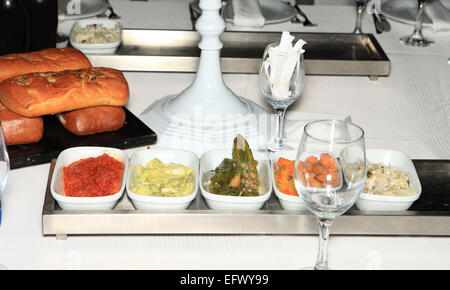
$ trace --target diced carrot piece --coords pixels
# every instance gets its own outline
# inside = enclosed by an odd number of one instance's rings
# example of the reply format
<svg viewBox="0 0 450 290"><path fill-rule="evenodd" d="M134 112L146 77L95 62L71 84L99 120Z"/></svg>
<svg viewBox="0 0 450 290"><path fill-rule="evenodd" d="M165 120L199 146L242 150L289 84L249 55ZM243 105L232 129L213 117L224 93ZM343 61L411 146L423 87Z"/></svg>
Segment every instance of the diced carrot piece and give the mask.
<svg viewBox="0 0 450 290"><path fill-rule="evenodd" d="M292 175L293 177L294 173L294 166L290 166L290 167L286 169L288 175Z"/></svg>
<svg viewBox="0 0 450 290"><path fill-rule="evenodd" d="M337 174L335 173L331 173L333 174L327 174L317 175L316 178L317 180L321 181L321 182L326 184L333 185L334 186L337 180Z"/></svg>
<svg viewBox="0 0 450 290"><path fill-rule="evenodd" d="M334 157L327 153L322 153L320 157L320 163L321 163L326 167L328 168L336 166L335 165L335 161Z"/></svg>
<svg viewBox="0 0 450 290"><path fill-rule="evenodd" d="M287 191L283 193L294 196L298 196L298 194L295 188L296 187L290 187L288 191Z"/></svg>
<svg viewBox="0 0 450 290"><path fill-rule="evenodd" d="M283 168L280 168L278 174L276 175L287 176L288 172L287 173L287 169Z"/></svg>
<svg viewBox="0 0 450 290"><path fill-rule="evenodd" d="M314 174L308 174L307 173L306 178L308 182L315 181L316 181L315 176Z"/></svg>
<svg viewBox="0 0 450 290"><path fill-rule="evenodd" d="M289 175L289 173L288 169L286 169L281 173L280 174L284 180L288 180L287 179Z"/></svg>
<svg viewBox="0 0 450 290"><path fill-rule="evenodd" d="M318 161L317 157L313 156L310 156L308 157L304 160L308 163L312 163L314 164L318 163Z"/></svg>
<svg viewBox="0 0 450 290"><path fill-rule="evenodd" d="M292 190L288 193L285 193L292 196L298 196L298 193L294 190L296 189L290 189Z"/></svg>
<svg viewBox="0 0 450 290"><path fill-rule="evenodd" d="M314 164L307 162L309 163L306 163L305 171L310 172L311 172L314 165Z"/></svg>
<svg viewBox="0 0 450 290"><path fill-rule="evenodd" d="M331 167L327 169L327 172L330 173L335 173L339 171L340 170L336 167Z"/></svg>
<svg viewBox="0 0 450 290"><path fill-rule="evenodd" d="M279 174L280 175L276 175L275 178L275 182L278 183L283 183L284 177L283 175Z"/></svg>
<svg viewBox="0 0 450 290"><path fill-rule="evenodd" d="M323 183L326 183L327 181L327 176L329 175L325 174L319 174L321 175L317 175L315 178L319 181Z"/></svg>
<svg viewBox="0 0 450 290"><path fill-rule="evenodd" d="M286 159L282 157L280 158L279 158L278 162L277 162L280 167L284 168L288 168L292 163L292 161L288 159Z"/></svg>
<svg viewBox="0 0 450 290"><path fill-rule="evenodd" d="M312 168L311 172L317 175L319 174L323 174L327 172L326 168L321 165L314 165Z"/></svg>
<svg viewBox="0 0 450 290"><path fill-rule="evenodd" d="M287 183L282 183L279 188L279 189L281 192L285 192L290 190L290 185Z"/></svg>
<svg viewBox="0 0 450 290"><path fill-rule="evenodd" d="M309 187L320 187L318 188L322 187L322 183L315 179L314 179L308 182L308 184Z"/></svg>
<svg viewBox="0 0 450 290"><path fill-rule="evenodd" d="M293 175L289 175L287 179L287 180L291 186L292 186L296 185L294 183L294 179Z"/></svg>

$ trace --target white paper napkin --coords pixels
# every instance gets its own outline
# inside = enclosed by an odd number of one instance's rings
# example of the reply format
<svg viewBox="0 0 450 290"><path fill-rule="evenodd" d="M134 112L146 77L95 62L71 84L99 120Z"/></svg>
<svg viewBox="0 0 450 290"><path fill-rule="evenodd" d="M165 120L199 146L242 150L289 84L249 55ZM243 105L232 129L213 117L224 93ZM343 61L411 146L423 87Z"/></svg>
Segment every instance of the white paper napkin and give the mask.
<svg viewBox="0 0 450 290"><path fill-rule="evenodd" d="M429 1L425 6L425 11L433 23L432 27L434 32L445 31L450 31L450 7L450 3L445 2L445 6L443 3L444 0L435 0L433 1Z"/></svg>
<svg viewBox="0 0 450 290"><path fill-rule="evenodd" d="M263 27L265 23L265 19L261 11L259 1L257 0L232 0L232 6L234 14L234 26L253 27Z"/></svg>
<svg viewBox="0 0 450 290"><path fill-rule="evenodd" d="M270 48L268 52L268 57L264 62L264 67L269 79L272 95L275 99L280 100L288 99L290 95L289 84L295 68L300 60L299 55L304 54L303 45L307 43L300 38L293 46L294 37L288 31L283 31L279 45Z"/></svg>

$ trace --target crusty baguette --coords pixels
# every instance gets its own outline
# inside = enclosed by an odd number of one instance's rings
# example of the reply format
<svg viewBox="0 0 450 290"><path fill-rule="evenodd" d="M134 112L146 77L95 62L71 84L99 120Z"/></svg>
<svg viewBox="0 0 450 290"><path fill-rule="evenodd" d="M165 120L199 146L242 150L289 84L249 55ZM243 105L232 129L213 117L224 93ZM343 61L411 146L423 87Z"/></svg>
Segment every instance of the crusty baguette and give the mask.
<svg viewBox="0 0 450 290"><path fill-rule="evenodd" d="M17 75L21 75L34 72L60 71L65 70L74 70L91 67L91 64L87 57L80 51L76 49L68 47L69 48L51 48L29 53L19 53L0 56L0 83L4 80Z"/></svg>
<svg viewBox="0 0 450 290"><path fill-rule="evenodd" d="M115 131L123 127L125 120L125 112L122 107L108 106L96 106L63 113L57 115L59 120L66 129L76 135L88 135L105 132Z"/></svg>
<svg viewBox="0 0 450 290"><path fill-rule="evenodd" d="M127 103L129 95L129 89L128 84L121 71L110 68L103 68L99 67L76 70L69 70L57 72L33 73L13 77L0 83L0 102L4 104L7 108L16 113L28 117L32 117L50 114L54 114L95 106L105 105L114 106L123 106Z"/></svg>
<svg viewBox="0 0 450 290"><path fill-rule="evenodd" d="M27 118L17 114L9 110L0 103L0 115L1 127L4 135L5 141L7 145L13 145L33 143L40 141L43 135L43 127L44 123L42 117Z"/></svg>

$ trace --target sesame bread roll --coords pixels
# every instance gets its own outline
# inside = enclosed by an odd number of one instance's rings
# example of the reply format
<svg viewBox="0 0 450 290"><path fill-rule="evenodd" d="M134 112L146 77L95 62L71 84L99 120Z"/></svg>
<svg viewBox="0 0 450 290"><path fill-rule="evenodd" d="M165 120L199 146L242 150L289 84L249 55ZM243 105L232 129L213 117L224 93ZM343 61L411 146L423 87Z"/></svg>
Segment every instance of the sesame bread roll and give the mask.
<svg viewBox="0 0 450 290"><path fill-rule="evenodd" d="M61 71L64 70L74 70L91 67L91 64L87 57L80 51L73 48L68 47L66 48L50 48L35 52L11 54L0 56L0 82L13 76L26 74L34 72Z"/></svg>
<svg viewBox="0 0 450 290"><path fill-rule="evenodd" d="M127 103L129 95L129 89L127 81L121 71L115 69L99 67L85 69L54 72L32 73L13 77L0 83L0 101L5 107L18 114L28 117L34 117L49 114L54 114L95 106L123 106Z"/></svg>
<svg viewBox="0 0 450 290"><path fill-rule="evenodd" d="M42 117L27 118L17 114L9 110L0 103L0 115L1 127L4 135L5 141L7 145L14 145L34 143L40 141L42 138L44 130L44 123Z"/></svg>
<svg viewBox="0 0 450 290"><path fill-rule="evenodd" d="M106 106L98 106L96 107L91 107L58 114L57 116L62 125L69 131L76 135L88 135L105 132L116 131L123 127L126 117L124 109L122 107Z"/></svg>

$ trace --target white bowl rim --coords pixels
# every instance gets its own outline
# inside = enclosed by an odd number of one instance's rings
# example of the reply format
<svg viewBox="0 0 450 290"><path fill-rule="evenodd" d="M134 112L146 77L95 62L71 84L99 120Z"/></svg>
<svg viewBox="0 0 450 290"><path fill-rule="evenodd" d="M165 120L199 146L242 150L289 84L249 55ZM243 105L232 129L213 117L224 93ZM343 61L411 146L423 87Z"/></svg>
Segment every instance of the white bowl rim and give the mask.
<svg viewBox="0 0 450 290"><path fill-rule="evenodd" d="M182 203L187 202L192 200L196 197L198 189L198 187L197 182L194 190L191 194L184 196L178 196L174 197L166 196L150 196L142 195L134 193L131 191L127 190L127 193L129 197L133 200L134 200L147 203Z"/></svg>
<svg viewBox="0 0 450 290"><path fill-rule="evenodd" d="M266 192L260 195L256 196L241 196L221 195L212 193L206 190L203 186L202 180L202 176L199 176L199 186L201 190L201 194L207 199L228 203L238 204L240 203L244 204L259 203L264 202L270 198L272 190L272 181L269 182L269 187ZM268 163L267 167L269 171L271 170L270 160L270 156L265 151L251 150L255 158L259 162L263 161ZM206 155L211 154L215 152L232 152L232 149L212 149L214 150L209 150L203 153L200 159L200 167L199 171L202 172L202 161ZM260 160L254 155L262 155L267 157L268 159ZM270 172L269 173L267 177L268 178L272 179Z"/></svg>
<svg viewBox="0 0 450 290"><path fill-rule="evenodd" d="M145 153L150 154L161 152L165 152L169 153L178 152L193 157L197 164L196 168L192 168L195 172L195 187L192 193L188 195L184 196L173 196L175 197L167 196L150 196L137 194L132 191L129 187L129 182L131 175L131 170L129 170L127 177L126 183L126 187L127 195L132 199L140 202L151 203L162 203L160 204L169 203L182 203L192 201L196 196L198 192L198 187L199 163L199 159L196 154L190 151L182 149L160 148L154 148L149 149L141 149L134 152L128 161L130 162L136 154L147 152ZM186 167L188 165L182 164Z"/></svg>
<svg viewBox="0 0 450 290"><path fill-rule="evenodd" d="M405 196L401 196L381 195L369 194L361 192L358 199L370 201L391 202L397 202L401 203L402 202L409 202L417 200L420 196L420 193L415 194L413 195Z"/></svg>
<svg viewBox="0 0 450 290"><path fill-rule="evenodd" d="M111 147L84 146L79 146L75 147L68 148L62 151L58 156L52 176L52 181L50 187L51 194L54 199L58 201L66 203L83 204L88 204L112 202L120 198L123 194L125 189L126 181L126 177L128 174L128 154L123 150ZM124 166L123 179L121 187L118 192L110 195L104 196L82 197L70 196L66 196L56 192L54 189L55 183L54 177L56 177L57 171L59 168L55 167L58 163L58 159L63 153L68 154L66 152L83 150L84 149L94 149L105 153L105 149L106 150L118 153L125 158L124 162ZM77 159L79 160L83 158Z"/></svg>
<svg viewBox="0 0 450 290"><path fill-rule="evenodd" d="M104 23L111 24L115 24L119 23L122 27L122 23L121 19L100 18L87 18L85 19L80 19L75 21L73 25L73 26L78 25L86 25L98 23L100 24Z"/></svg>
<svg viewBox="0 0 450 290"><path fill-rule="evenodd" d="M279 191L278 189L274 188L275 195L281 199L282 199L289 202L303 204L305 203L300 196L293 196L285 194Z"/></svg>
<svg viewBox="0 0 450 290"><path fill-rule="evenodd" d="M195 153L191 151L184 149L163 148L162 148L144 148L146 149L141 149L134 151L132 155L130 156L130 160L131 160L133 156L142 152L166 152L170 153L173 152L178 152L188 154L194 157L198 160L200 160L199 159Z"/></svg>
<svg viewBox="0 0 450 290"><path fill-rule="evenodd" d="M222 195L211 193L208 191L200 184L202 190L201 191L203 196L208 199L222 202L235 203L233 204L239 203L243 203L247 204L254 203L259 203L264 201L270 198L270 191L268 191L262 195L254 196L240 196Z"/></svg>
<svg viewBox="0 0 450 290"><path fill-rule="evenodd" d="M97 50L102 50L111 49L119 46L121 41L119 40L120 41L110 43L90 44L85 44L73 42L71 41L72 46L77 49L82 50L90 51Z"/></svg>

